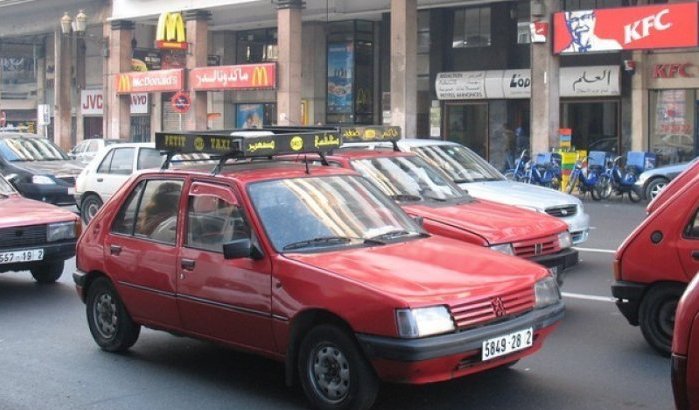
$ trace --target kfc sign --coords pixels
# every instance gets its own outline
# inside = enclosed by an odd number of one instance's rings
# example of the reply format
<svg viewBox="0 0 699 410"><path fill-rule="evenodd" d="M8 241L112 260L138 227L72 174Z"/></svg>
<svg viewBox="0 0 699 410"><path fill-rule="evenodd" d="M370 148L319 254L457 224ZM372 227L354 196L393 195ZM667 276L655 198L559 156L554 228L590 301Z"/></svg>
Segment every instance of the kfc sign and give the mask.
<svg viewBox="0 0 699 410"><path fill-rule="evenodd" d="M685 77L687 78L696 76L688 70L692 67L694 67L693 64L687 63L680 64L674 63L676 64L655 64L652 74L653 78L664 78Z"/></svg>
<svg viewBox="0 0 699 410"><path fill-rule="evenodd" d="M555 13L553 17L554 32L553 47L554 54L569 54L606 51L692 47L699 45L699 32L698 28L699 6L697 2L633 7L570 11Z"/></svg>
<svg viewBox="0 0 699 410"><path fill-rule="evenodd" d="M104 115L104 100L101 88L94 90L81 90L81 112L83 116L100 116ZM142 93L140 94L132 94L131 97L130 114L148 114L148 105L149 97L147 93Z"/></svg>

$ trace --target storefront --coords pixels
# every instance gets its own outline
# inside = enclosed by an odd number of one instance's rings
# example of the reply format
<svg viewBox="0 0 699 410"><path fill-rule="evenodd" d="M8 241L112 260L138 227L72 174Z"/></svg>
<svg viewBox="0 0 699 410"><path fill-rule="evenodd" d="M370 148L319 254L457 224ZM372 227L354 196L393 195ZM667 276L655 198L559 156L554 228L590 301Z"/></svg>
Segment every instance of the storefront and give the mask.
<svg viewBox="0 0 699 410"><path fill-rule="evenodd" d="M83 123L85 139L102 137L104 109L103 89L99 89L90 89L81 91L81 98L80 107ZM131 141L139 142L150 141L150 114L149 93L138 93L131 95L131 104L130 108L131 120Z"/></svg>

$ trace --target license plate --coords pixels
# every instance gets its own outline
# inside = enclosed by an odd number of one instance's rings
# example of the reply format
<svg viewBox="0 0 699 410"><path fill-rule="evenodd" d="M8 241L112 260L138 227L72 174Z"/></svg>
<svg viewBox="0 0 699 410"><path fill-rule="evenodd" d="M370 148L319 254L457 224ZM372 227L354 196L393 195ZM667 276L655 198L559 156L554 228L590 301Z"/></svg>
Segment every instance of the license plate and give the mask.
<svg viewBox="0 0 699 410"><path fill-rule="evenodd" d="M72 187L68 187L70 188L67 188L67 194L70 195L74 195L76 191L76 189Z"/></svg>
<svg viewBox="0 0 699 410"><path fill-rule="evenodd" d="M500 336L483 341L482 346L482 360L485 361L517 351L525 349L532 346L533 342L533 328L527 328L529 329L522 330L505 335Z"/></svg>
<svg viewBox="0 0 699 410"><path fill-rule="evenodd" d="M27 250L10 252L4 252L0 253L0 264L16 263L43 260L44 253L44 249L35 249L31 250Z"/></svg>

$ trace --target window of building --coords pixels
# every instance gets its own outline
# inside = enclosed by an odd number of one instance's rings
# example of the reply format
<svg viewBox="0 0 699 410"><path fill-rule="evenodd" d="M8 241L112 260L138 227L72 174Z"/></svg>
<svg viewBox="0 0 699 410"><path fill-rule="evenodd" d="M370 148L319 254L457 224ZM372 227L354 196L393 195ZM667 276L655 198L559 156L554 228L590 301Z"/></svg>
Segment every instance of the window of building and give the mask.
<svg viewBox="0 0 699 410"><path fill-rule="evenodd" d="M418 87L418 91L429 91L430 87L429 80L429 62L430 40L430 27L429 23L430 17L430 10L418 11L417 22L418 22L417 33L417 65Z"/></svg>
<svg viewBox="0 0 699 410"><path fill-rule="evenodd" d="M252 63L273 62L278 60L278 48L277 31L275 27L269 29L265 29L242 31L237 34L237 57L238 63Z"/></svg>
<svg viewBox="0 0 699 410"><path fill-rule="evenodd" d="M530 2L517 2L513 11L514 11L516 17L517 25L517 44L528 44L531 42L530 25L531 18L530 17Z"/></svg>
<svg viewBox="0 0 699 410"><path fill-rule="evenodd" d="M489 6L481 7L467 8L454 11L454 32L452 45L455 48L478 47L491 46L491 10Z"/></svg>
<svg viewBox="0 0 699 410"><path fill-rule="evenodd" d="M695 137L696 107L695 109L696 91L690 89L664 90L651 91L649 104L650 108L649 149L657 155L657 163L661 165L687 161L695 157Z"/></svg>
<svg viewBox="0 0 699 410"><path fill-rule="evenodd" d="M563 10L582 10L597 9L617 7L628 6L627 2L623 0L564 0L563 5L564 6Z"/></svg>

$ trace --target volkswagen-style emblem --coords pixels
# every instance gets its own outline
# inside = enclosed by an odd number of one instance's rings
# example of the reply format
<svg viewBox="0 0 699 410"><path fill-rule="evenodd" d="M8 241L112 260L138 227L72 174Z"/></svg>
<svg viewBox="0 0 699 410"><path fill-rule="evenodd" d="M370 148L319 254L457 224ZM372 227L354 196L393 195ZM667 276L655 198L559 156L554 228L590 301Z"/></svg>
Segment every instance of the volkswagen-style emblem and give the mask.
<svg viewBox="0 0 699 410"><path fill-rule="evenodd" d="M561 209L561 214L562 216L566 216L568 215L568 211L565 209Z"/></svg>
<svg viewBox="0 0 699 410"><path fill-rule="evenodd" d="M495 297L497 298L492 299L491 304L494 313L497 318L505 316L507 312L506 311L504 304L501 298L499 297Z"/></svg>

